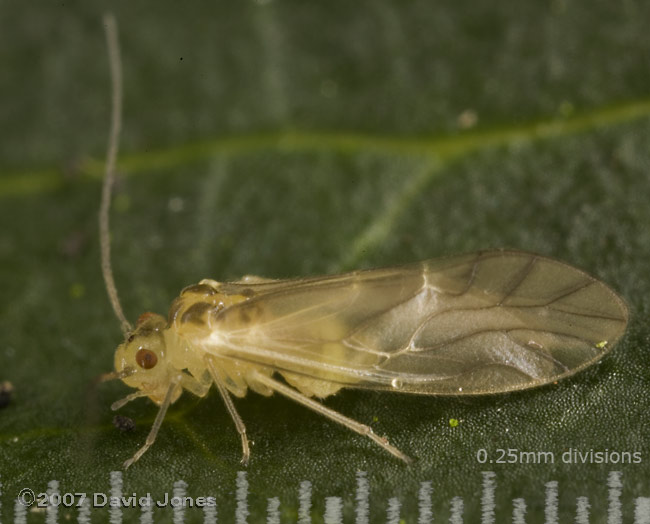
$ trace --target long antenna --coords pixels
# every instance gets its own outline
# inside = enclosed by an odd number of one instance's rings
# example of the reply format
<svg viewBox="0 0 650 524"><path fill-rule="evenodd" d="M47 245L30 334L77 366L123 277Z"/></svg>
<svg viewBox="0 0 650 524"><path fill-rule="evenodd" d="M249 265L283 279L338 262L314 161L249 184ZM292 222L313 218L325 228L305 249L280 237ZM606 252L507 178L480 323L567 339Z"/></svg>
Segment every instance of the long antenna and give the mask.
<svg viewBox="0 0 650 524"><path fill-rule="evenodd" d="M120 53L116 19L111 13L106 13L103 18L107 43L111 80L112 103L111 118L111 127L108 144L105 176L103 184L99 217L99 224L101 255L101 266L107 292L114 311L121 324L121 329L126 336L133 328L124 315L119 299L112 272L110 248L109 212L111 200L111 195L115 177L115 168L119 145L119 138L121 127L122 97L122 75Z"/></svg>

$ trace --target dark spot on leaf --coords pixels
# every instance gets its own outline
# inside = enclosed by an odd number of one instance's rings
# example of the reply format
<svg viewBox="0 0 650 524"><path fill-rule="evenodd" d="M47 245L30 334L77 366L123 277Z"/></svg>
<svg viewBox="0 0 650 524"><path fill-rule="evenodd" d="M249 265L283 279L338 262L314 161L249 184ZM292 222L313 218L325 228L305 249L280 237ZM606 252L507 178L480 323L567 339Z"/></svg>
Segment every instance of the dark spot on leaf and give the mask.
<svg viewBox="0 0 650 524"><path fill-rule="evenodd" d="M113 418L113 425L118 429L123 432L130 432L135 430L136 425L133 419L122 415L117 414Z"/></svg>

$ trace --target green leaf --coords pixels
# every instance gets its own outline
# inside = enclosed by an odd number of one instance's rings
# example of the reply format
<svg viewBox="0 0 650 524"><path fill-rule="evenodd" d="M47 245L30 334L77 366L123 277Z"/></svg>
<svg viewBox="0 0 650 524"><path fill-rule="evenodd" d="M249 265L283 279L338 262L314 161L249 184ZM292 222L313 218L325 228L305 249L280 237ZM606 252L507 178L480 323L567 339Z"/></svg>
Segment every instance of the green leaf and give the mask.
<svg viewBox="0 0 650 524"><path fill-rule="evenodd" d="M182 287L207 277L226 281L247 274L286 278L393 264L494 247L516 248L552 256L587 270L619 291L631 307L631 320L626 337L600 364L555 385L520 393L470 399L424 397L348 390L326 400L326 405L373 428L418 462L406 467L366 440L282 398L251 395L235 403L254 443L249 468L240 467L240 440L215 390L202 400L186 394L171 407L154 447L122 476L124 494L172 496L174 481L185 480L188 496L216 496L219 522L232 522L247 482L249 523L266 522L268 499L278 497L282 522L298 521L301 482L311 482L311 520L323 523L326 506L340 503L346 521L354 521L359 485L369 485L370 522L386 522L389 499L397 499L404 522L418 522L420 495L430 497L435 523L447 520L462 505L465 522L478 522L486 472L494 471L496 515L500 522L511 519L514 498L525 498L527 521L542 522L549 483L557 480L560 520L575 518L577 496L589 497L590 522L606 522L615 472L620 471L622 516L631 522L636 497L650 497L646 462L650 459L650 362L647 357L650 238L650 123L647 21L650 11L648 2L538 2L473 5L456 2L308 2L263 0L212 4L116 3L124 65L125 108L120 173L112 215L114 271L128 317L150 310L164 314ZM112 369L112 354L122 338L104 291L100 270L96 219L109 117L108 69L99 8L83 2L3 4L2 140L0 144L0 288L0 379L14 384L12 400L0 413L0 519L12 521L21 488L42 492L56 479L61 492L110 493L110 475L143 444L157 409L148 399L134 402L120 411L138 425L132 433L113 427L110 404L130 392L122 383L92 384L96 376ZM141 509L124 509L124 522L139 522ZM488 463L508 456L507 449L517 450L517 463ZM171 519L172 507L153 509L156 519ZM202 521L201 509L187 509L187 522ZM57 518L76 517L77 508L61 508ZM106 507L91 510L95 522L109 515Z"/></svg>

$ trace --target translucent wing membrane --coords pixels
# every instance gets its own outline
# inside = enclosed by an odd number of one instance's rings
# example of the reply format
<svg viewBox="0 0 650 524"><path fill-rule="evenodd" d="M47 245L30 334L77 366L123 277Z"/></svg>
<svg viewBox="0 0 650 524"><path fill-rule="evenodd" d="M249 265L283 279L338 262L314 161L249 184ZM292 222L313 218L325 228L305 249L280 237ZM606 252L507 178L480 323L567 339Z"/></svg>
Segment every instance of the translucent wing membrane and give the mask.
<svg viewBox="0 0 650 524"><path fill-rule="evenodd" d="M626 305L609 287L583 272L561 262L523 252L489 251L401 266L312 279L219 284L219 292L248 298L212 314L209 330L195 334L206 351L278 370L298 388L324 397L343 386L394 390L425 394L488 394L534 387L570 375L600 359L624 333L628 317ZM332 384L327 389L304 385L309 381Z"/></svg>

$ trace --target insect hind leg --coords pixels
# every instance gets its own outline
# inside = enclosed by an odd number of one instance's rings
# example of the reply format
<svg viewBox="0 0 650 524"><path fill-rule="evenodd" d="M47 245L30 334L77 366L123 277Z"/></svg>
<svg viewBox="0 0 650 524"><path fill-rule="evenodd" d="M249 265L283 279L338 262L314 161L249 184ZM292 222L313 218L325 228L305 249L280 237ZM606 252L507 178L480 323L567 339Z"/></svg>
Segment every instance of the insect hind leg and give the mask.
<svg viewBox="0 0 650 524"><path fill-rule="evenodd" d="M229 393L225 385L222 381L215 367L214 361L210 356L206 356L205 361L209 371L218 390L235 425L236 429L240 436L242 444L242 454L241 465L247 465L250 457L250 452L249 443L246 432L246 428L233 403Z"/></svg>
<svg viewBox="0 0 650 524"><path fill-rule="evenodd" d="M337 412L310 398L272 378L255 371L251 375L251 379L264 385L280 394L289 398L346 427L351 430L369 438L390 454L402 460L408 464L412 463L412 459L390 444L385 437L381 437L374 433L371 427L360 423Z"/></svg>

